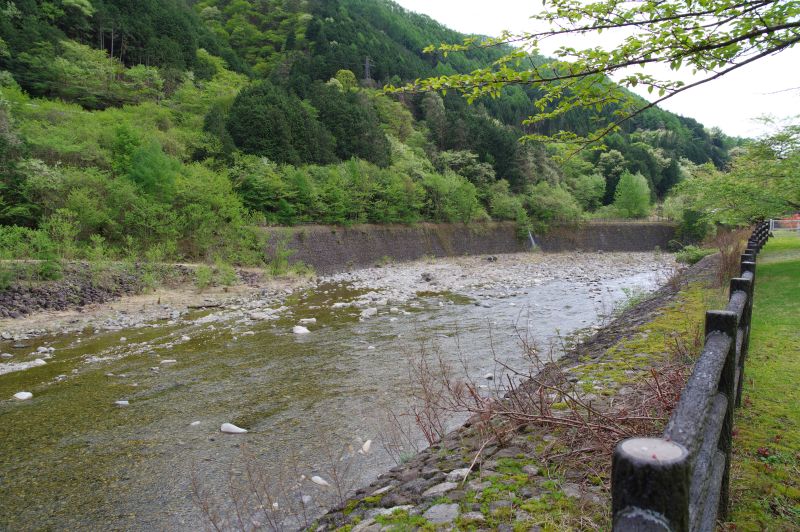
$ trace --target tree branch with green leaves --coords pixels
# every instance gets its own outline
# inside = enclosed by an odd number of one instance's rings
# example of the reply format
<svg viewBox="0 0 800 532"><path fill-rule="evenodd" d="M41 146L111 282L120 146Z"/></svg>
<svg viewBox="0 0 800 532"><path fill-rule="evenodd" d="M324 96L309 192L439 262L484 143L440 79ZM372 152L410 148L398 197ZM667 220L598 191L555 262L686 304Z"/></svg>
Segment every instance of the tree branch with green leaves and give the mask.
<svg viewBox="0 0 800 532"><path fill-rule="evenodd" d="M581 0L544 0L544 10L531 18L532 24L543 28L529 33L514 34L507 32L495 38L471 37L458 44L443 44L427 47L424 52L443 55L488 47L505 47L506 53L489 66L466 74L456 74L416 80L402 87L388 87L390 92L456 91L472 102L481 97L499 97L506 86L518 85L536 88L539 94L534 113L523 123L531 129L524 140L552 140L571 143L583 148L593 145L636 115L687 90L720 78L739 68L792 47L800 40L800 0L647 0L634 2L613 0L586 3ZM595 130L584 135L562 130L551 136L537 133L539 124L562 116L577 108L592 110ZM608 40L613 46L582 48L559 46L548 59L541 54L542 45L552 39L579 38L610 33ZM696 80L688 83L676 79L657 77L644 69L661 64L674 71L689 68ZM649 102L630 91L641 86L657 98Z"/></svg>

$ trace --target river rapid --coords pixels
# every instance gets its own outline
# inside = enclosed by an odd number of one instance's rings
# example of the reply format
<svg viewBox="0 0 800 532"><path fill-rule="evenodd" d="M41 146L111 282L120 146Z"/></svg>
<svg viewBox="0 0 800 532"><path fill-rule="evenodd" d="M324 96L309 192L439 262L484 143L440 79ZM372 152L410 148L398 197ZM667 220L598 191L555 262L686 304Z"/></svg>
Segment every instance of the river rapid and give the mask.
<svg viewBox="0 0 800 532"><path fill-rule="evenodd" d="M404 412L413 394L408 365L424 350L462 368L489 393L502 393L503 365L526 370L520 337L534 340L543 352L577 330L595 327L633 292L655 290L673 265L672 256L655 253L532 253L482 257L467 257L394 264L316 279L309 287L266 297L252 297L221 308L173 313L169 318L130 328L93 329L21 340L0 340L0 377L0 529L198 530L207 527L196 495L226 516L232 514L231 500L253 506L246 478L254 471L274 490L299 501L310 519L338 498L336 486L319 486L312 478L350 487L366 483L414 448L396 435L387 421L388 411ZM249 431L245 434L222 434L219 426L230 422ZM11 397L19 391L32 392L33 398L22 402ZM287 528L302 524L297 515L285 515Z"/></svg>

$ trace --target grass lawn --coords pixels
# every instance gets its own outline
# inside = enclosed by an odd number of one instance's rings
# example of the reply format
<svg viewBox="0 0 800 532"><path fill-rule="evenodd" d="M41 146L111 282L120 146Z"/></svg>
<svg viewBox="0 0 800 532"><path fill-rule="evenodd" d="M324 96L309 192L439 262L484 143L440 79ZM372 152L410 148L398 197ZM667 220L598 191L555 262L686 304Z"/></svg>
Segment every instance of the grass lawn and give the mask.
<svg viewBox="0 0 800 532"><path fill-rule="evenodd" d="M800 234L779 235L765 246L758 258L750 351L746 364L742 406L736 413L731 487L732 491L730 522L726 524L729 530L751 530L800 531Z"/></svg>

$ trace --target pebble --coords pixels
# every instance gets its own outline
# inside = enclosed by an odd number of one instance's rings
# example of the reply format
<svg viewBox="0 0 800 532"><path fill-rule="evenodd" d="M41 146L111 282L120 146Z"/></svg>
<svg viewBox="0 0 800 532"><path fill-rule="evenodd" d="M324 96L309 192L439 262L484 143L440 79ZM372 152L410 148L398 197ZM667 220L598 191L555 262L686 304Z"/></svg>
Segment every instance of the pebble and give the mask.
<svg viewBox="0 0 800 532"><path fill-rule="evenodd" d="M201 424L201 422L199 421L194 421L190 423L190 426L197 426Z"/></svg>
<svg viewBox="0 0 800 532"><path fill-rule="evenodd" d="M124 406L129 406L129 401L127 400L119 400L114 402L114 404L121 407Z"/></svg>
<svg viewBox="0 0 800 532"><path fill-rule="evenodd" d="M223 423L220 428L221 432L231 434L240 434L247 433L248 431L233 424L229 423Z"/></svg>
<svg viewBox="0 0 800 532"><path fill-rule="evenodd" d="M160 361L160 364L173 364L177 362L177 360L173 359L165 359Z"/></svg>
<svg viewBox="0 0 800 532"><path fill-rule="evenodd" d="M26 391L15 393L13 397L18 400L22 401L31 399L33 396L33 394L29 392Z"/></svg>
<svg viewBox="0 0 800 532"><path fill-rule="evenodd" d="M311 477L311 481L316 484L323 487L328 487L331 485L325 479L319 476L316 475Z"/></svg>

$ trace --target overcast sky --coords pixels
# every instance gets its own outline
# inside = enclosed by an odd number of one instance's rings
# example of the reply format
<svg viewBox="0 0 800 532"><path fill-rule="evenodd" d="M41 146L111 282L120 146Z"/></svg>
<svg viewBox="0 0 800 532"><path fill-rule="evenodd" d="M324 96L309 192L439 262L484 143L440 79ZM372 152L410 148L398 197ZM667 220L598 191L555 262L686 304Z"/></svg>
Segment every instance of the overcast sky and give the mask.
<svg viewBox="0 0 800 532"><path fill-rule="evenodd" d="M664 102L662 107L675 113L694 118L708 127L718 127L728 134L736 136L757 136L766 130L755 119L766 114L781 119L800 114L800 46L775 56L756 61L715 81L686 91ZM448 27L460 32L496 36L505 29L514 32L531 31L530 16L542 7L541 0L394 0L409 10L426 14ZM684 72L681 78L686 82L691 81L691 72ZM586 44L572 42L572 47L581 48Z"/></svg>

